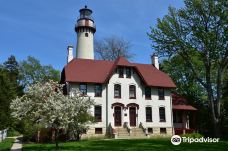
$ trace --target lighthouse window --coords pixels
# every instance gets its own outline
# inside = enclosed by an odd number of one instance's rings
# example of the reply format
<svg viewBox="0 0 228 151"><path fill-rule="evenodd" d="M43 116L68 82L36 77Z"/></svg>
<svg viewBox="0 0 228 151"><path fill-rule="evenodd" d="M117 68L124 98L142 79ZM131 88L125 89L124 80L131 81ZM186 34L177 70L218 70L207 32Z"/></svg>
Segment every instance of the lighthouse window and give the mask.
<svg viewBox="0 0 228 151"><path fill-rule="evenodd" d="M85 33L85 37L88 37L88 33Z"/></svg>

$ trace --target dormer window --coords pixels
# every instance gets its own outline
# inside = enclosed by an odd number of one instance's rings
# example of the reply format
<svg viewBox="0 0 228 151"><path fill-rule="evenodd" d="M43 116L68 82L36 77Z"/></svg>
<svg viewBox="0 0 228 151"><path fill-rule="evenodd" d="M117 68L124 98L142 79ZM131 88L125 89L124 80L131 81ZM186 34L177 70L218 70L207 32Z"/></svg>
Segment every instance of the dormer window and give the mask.
<svg viewBox="0 0 228 151"><path fill-rule="evenodd" d="M131 78L131 68L126 68L126 78Z"/></svg>
<svg viewBox="0 0 228 151"><path fill-rule="evenodd" d="M95 87L95 97L101 97L102 95L102 85L100 84L96 84Z"/></svg>
<svg viewBox="0 0 228 151"><path fill-rule="evenodd" d="M123 67L120 67L118 68L119 78L123 78L124 76Z"/></svg>
<svg viewBox="0 0 228 151"><path fill-rule="evenodd" d="M145 87L145 99L150 100L151 98L151 88L149 87Z"/></svg>
<svg viewBox="0 0 228 151"><path fill-rule="evenodd" d="M158 88L158 92L159 100L164 100L165 99L164 94L164 88Z"/></svg>

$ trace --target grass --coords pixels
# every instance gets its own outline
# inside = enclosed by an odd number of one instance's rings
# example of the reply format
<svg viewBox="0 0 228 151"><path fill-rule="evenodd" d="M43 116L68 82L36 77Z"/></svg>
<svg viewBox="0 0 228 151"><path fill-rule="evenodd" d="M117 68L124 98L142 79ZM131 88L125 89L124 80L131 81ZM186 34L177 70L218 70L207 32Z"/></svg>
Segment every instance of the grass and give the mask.
<svg viewBox="0 0 228 151"><path fill-rule="evenodd" d="M177 146L175 146L171 144L169 139L141 139L139 140L89 140L85 141L75 142L60 143L60 150L63 151L149 151L153 150L170 151L183 151L181 150L190 151L220 151L227 150L228 146L228 141L221 141L218 143L194 143L190 144L186 143L183 143ZM50 151L55 150L55 144L24 144L23 147L23 151Z"/></svg>
<svg viewBox="0 0 228 151"><path fill-rule="evenodd" d="M4 141L0 142L0 151L10 151L11 148L13 144L14 140L13 138L6 138Z"/></svg>

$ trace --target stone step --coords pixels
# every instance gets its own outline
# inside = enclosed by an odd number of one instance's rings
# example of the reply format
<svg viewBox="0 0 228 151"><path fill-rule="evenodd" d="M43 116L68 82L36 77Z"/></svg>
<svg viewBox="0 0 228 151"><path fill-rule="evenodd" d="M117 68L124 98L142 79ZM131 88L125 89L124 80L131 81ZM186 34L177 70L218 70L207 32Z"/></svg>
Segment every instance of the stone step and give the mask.
<svg viewBox="0 0 228 151"><path fill-rule="evenodd" d="M123 136L125 137L121 136L118 136L117 140L118 139L146 139L148 137L144 136Z"/></svg>
<svg viewBox="0 0 228 151"><path fill-rule="evenodd" d="M118 137L130 137L130 135L118 135Z"/></svg>
<svg viewBox="0 0 228 151"><path fill-rule="evenodd" d="M144 134L130 134L130 136L147 136Z"/></svg>
<svg viewBox="0 0 228 151"><path fill-rule="evenodd" d="M118 134L130 134L127 132L118 132Z"/></svg>
<svg viewBox="0 0 228 151"><path fill-rule="evenodd" d="M118 133L118 135L129 135L129 133Z"/></svg>
<svg viewBox="0 0 228 151"><path fill-rule="evenodd" d="M144 132L140 131L142 132L132 132L131 130L131 133L142 134L144 134Z"/></svg>

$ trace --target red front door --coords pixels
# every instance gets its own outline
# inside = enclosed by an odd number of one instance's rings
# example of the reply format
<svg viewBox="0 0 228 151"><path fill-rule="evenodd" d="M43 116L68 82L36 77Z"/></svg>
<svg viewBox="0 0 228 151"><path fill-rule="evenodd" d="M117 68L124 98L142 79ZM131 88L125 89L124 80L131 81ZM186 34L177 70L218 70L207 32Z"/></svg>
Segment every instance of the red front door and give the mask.
<svg viewBox="0 0 228 151"><path fill-rule="evenodd" d="M131 107L129 108L130 122L130 126L136 126L136 107Z"/></svg>
<svg viewBox="0 0 228 151"><path fill-rule="evenodd" d="M121 119L122 121L121 116L121 107L117 106L114 108L114 122L115 126L121 126L122 124Z"/></svg>

